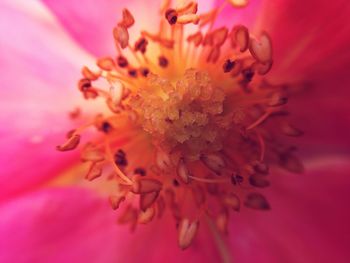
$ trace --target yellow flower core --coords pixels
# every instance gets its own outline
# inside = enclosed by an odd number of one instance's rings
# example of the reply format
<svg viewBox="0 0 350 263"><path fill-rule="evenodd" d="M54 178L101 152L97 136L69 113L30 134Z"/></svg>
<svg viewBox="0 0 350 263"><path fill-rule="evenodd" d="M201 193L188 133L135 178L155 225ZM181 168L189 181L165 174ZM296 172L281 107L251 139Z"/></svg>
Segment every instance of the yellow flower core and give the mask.
<svg viewBox="0 0 350 263"><path fill-rule="evenodd" d="M226 233L230 214L239 212L242 206L259 210L269 210L270 205L260 190L269 186L269 166L277 164L293 172L301 172L304 168L294 154L295 147L286 146L280 141L286 136L301 136L302 132L287 122L286 106L289 85L271 85L264 77L272 67L272 43L267 33L262 31L256 39L244 25L236 25L230 30L226 27L213 28L225 4L204 14L197 14L197 2L191 2L176 8L170 6L170 1L165 1L160 10L161 15L158 33L141 31L138 39L132 44L129 38L129 29L136 21L128 9L123 9L122 20L112 29L118 56L98 58L96 71L84 66L82 71L83 77L77 86L87 100L105 100L108 111L100 110L92 121L68 133L66 142L56 148L61 151L74 150L80 143L82 133L89 127L96 126L99 136L81 147L81 160L91 165L85 177L88 181L105 179L111 184L116 184L108 193L112 208L122 210L117 222L131 225L133 230L138 224L148 223L156 217L161 218L166 210L170 211L178 228L178 244L183 249L187 248L195 238L200 222L205 217L222 233ZM228 1L234 7L243 7L248 1ZM79 110L72 113L72 118L79 118Z"/></svg>

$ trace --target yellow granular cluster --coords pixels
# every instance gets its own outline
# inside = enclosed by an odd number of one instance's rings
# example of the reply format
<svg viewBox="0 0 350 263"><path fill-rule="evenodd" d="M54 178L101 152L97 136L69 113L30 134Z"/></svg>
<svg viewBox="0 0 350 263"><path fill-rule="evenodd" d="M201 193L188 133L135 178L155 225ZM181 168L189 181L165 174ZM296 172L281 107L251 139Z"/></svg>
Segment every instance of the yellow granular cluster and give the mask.
<svg viewBox="0 0 350 263"><path fill-rule="evenodd" d="M188 156L198 158L201 153L216 151L222 149L222 139L229 126L229 121L223 121L224 117L224 111L223 106L225 98L224 92L218 87L213 86L211 79L208 73L199 71L194 69L188 69L182 77L173 82L153 74L148 75L147 86L142 89L137 96L133 97L130 102L132 108L137 111L140 117L140 122L145 130L159 140L160 144L170 149L179 148Z"/></svg>

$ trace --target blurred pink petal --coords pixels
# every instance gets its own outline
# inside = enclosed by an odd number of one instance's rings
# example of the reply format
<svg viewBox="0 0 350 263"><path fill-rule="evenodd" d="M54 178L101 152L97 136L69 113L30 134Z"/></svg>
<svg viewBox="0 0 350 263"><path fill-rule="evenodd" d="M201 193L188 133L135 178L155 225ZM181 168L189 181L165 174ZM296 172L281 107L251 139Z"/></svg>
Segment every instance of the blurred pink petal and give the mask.
<svg viewBox="0 0 350 263"><path fill-rule="evenodd" d="M350 172L349 159L333 157L325 158L309 163L306 173L300 177L288 174L275 174L272 179L273 185L266 194L271 203L271 212L257 214L253 211L245 211L232 218L232 225L230 231L232 253L236 262L294 262L344 262L348 262L350 254L348 248L350 240L350 213L346 208L346 204L350 198L349 188L350 184L348 177Z"/></svg>
<svg viewBox="0 0 350 263"><path fill-rule="evenodd" d="M275 65L272 71L276 80L290 80L294 81L302 79L313 79L322 76L336 74L345 70L350 64L350 52L348 46L350 40L350 36L348 28L348 23L350 12L350 7L347 0L323 1L312 0L308 1L278 0L276 1L264 1L259 26L261 30L266 30L271 35L274 46L274 57Z"/></svg>
<svg viewBox="0 0 350 263"><path fill-rule="evenodd" d="M170 217L166 220L156 220L147 226L139 226L136 233L132 234L127 227L116 225L117 215L108 205L105 199L101 198L89 191L75 188L66 188L62 189L48 189L24 195L0 206L0 261L4 263L11 262L111 262L140 262L146 259L150 262L212 262L219 258L204 226L191 250L183 251L179 250L176 242L177 234ZM168 241L164 242L165 237Z"/></svg>
<svg viewBox="0 0 350 263"><path fill-rule="evenodd" d="M70 110L79 102L78 95L75 91L76 79L81 67L80 60L89 61L89 57L79 50L56 23L54 19L38 4L19 7L5 2L0 4L0 34L2 54L0 66L2 86L0 93L1 126L0 131L1 136L0 143L3 154L0 160L2 170L0 178L0 184L7 186L1 190L1 198L25 189L28 189L54 176L63 169L62 165L73 162L71 154L63 156L53 150L56 144L60 143L64 134L69 128L71 124L67 117Z"/></svg>
<svg viewBox="0 0 350 263"><path fill-rule="evenodd" d="M113 28L121 17L121 10L126 7L129 9L134 16L136 21L135 25L130 31L130 35L136 37L139 35L140 29L148 29L155 32L158 28L153 25L158 25L158 16L160 1L143 1L131 0L126 2L118 1L103 0L97 2L93 0L85 0L83 6L80 1L72 1L66 0L62 1L48 0L42 0L49 7L69 33L73 36L75 40L87 50L96 56L102 56L115 53L115 47L112 32Z"/></svg>
<svg viewBox="0 0 350 263"><path fill-rule="evenodd" d="M225 26L229 28L229 31L235 25L239 24L244 25L250 30L254 29L257 22L257 17L261 12L261 8L264 0L249 0L249 4L243 8L233 8L231 4L226 4L226 5L222 12L218 17L216 23L217 26ZM216 7L219 7L228 0L215 0Z"/></svg>

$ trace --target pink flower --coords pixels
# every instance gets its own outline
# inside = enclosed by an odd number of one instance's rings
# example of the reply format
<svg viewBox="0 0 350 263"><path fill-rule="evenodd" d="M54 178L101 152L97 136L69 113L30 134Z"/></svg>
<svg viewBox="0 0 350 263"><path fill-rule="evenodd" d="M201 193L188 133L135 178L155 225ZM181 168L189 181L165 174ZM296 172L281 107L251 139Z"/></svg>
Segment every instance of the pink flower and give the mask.
<svg viewBox="0 0 350 263"><path fill-rule="evenodd" d="M231 74L244 59L238 48L244 49L245 34L248 27L251 36L266 43L260 50L254 40L245 54L254 57L254 67L244 68L235 79L234 87L244 89L238 94L241 100L233 101L233 105L244 106L248 98L271 104L271 97L263 96L254 87L264 77L270 84L266 84L272 90L283 90L280 85L288 85L290 94L287 108L277 96L277 109L288 109L292 116L287 120L306 132L300 139L284 139L282 146L276 144L269 136L276 132L276 124L261 128L259 120L245 126L243 135L254 144L243 147L238 157L234 148L228 157L250 165L231 176L235 189L232 193L239 195L242 207L239 213L230 208L228 225L225 224L228 203L220 207L225 211L209 211L209 203L200 213L180 215L177 230L173 218L175 209L168 209L161 219L155 218L146 226L138 226L132 234L127 226L115 225L122 216L129 226L134 217L126 219L122 211L119 214L111 209L106 200L112 194L112 205L120 196L115 196L116 183L106 180L106 174L92 182L82 180L89 165L80 165L78 151L71 151L64 154L53 150L55 145L67 148L62 142L67 131L73 127L82 127L69 136L70 146L78 142L78 136L83 142L96 139L96 132L92 129L82 132L86 122L98 113L103 104L87 103L75 88L82 66L94 64L94 59L116 54L112 31L118 21L124 4L119 1L6 1L0 3L0 46L2 51L0 63L2 87L0 90L1 123L0 262L347 262L349 257L350 215L346 203L350 200L349 136L350 110L347 95L350 76L346 71L350 65L348 24L350 9L346 1L249 1L249 5L238 9L226 4L212 28L242 26L227 37L239 34L234 60L215 59L215 52L229 54L226 47L218 44L210 46L202 58L203 65L211 64L210 74L219 74L221 82L225 74ZM108 148L124 147L127 142L136 142L139 148L130 152L130 160L120 151L116 168L118 170L114 180L124 184L127 192L131 189L138 196L145 187L165 198L165 179L154 176L151 186L141 176L132 177L123 169L123 162L146 164L148 169L150 151L138 131L133 132L132 127L94 119L94 124L102 131L97 137L107 144L103 159L111 157ZM180 190L187 187L187 181L198 182L190 185L220 185L219 192L214 189L204 191L211 203L213 199L224 201L221 183L227 181L227 156L204 153L202 142L193 151L192 141L186 139L193 159L197 153L206 169L217 175L206 178L203 173L195 173L199 167L190 166L189 156L181 152L175 167ZM126 4L137 22L131 28L124 19L114 36L122 47L126 29L130 35L130 44L138 40L140 29L153 33L159 28L159 1L130 1ZM164 46L161 49L152 50L152 43L146 53L148 59L159 64L152 86L165 82L157 76L171 76L176 60L169 58L172 53L164 47L170 44L156 35L143 35L150 43L157 42ZM244 191L251 169L262 170L265 159L271 163L268 188ZM169 165L166 148L171 131L164 128L164 124L145 126L160 147L162 160L157 166ZM197 82L188 84L186 81L199 74L202 87L206 76L200 72L187 71L174 93L162 89L169 98L192 92ZM303 168L294 156L280 152L277 159L270 158L271 148L298 145L298 153L305 166L304 175L287 173L277 166L299 172ZM144 93L133 105L139 116L146 119L144 109L160 106L153 93ZM198 15L220 8L223 1L198 1ZM166 14L170 24L187 20L196 22L195 11L192 16L185 16L178 10ZM105 94L85 78L79 84L84 95ZM271 63L268 35L273 40L273 67L266 77L256 76L257 71ZM238 111L230 106L228 110L239 127L243 123L241 115L253 114L251 109ZM189 210L198 211L184 194L175 193L180 207L190 206ZM77 105L82 106L78 120L69 120L68 113ZM284 126L284 134L301 135L294 126ZM215 130L218 127L210 123L198 132L201 139L205 131ZM107 142L117 133L123 135L112 147ZM249 202L249 193L262 193L256 202ZM216 105L195 101L206 110ZM120 206L125 209L131 202L128 195ZM109 60L100 60L100 68L108 67ZM181 140L178 129L171 139ZM171 109L185 105L183 98ZM108 165L101 166L104 172L113 171ZM249 207L271 209L269 211L250 210ZM165 113L171 103L161 103ZM249 183L260 186L265 179ZM230 0L235 6L246 1ZM193 235L184 226L189 222ZM218 231L228 229L228 237ZM268 114L259 112L257 120ZM190 189L196 197L201 191ZM164 51L159 57L151 52ZM200 117L189 117L190 120L200 121ZM225 137L220 142L231 145ZM257 148L251 155L246 153L255 147ZM144 220L148 219L147 213L142 214ZM177 119L167 120L172 125ZM160 129L169 135L163 137ZM210 102L215 101L211 92ZM134 81L130 76L125 81ZM161 209L154 208L158 215Z"/></svg>

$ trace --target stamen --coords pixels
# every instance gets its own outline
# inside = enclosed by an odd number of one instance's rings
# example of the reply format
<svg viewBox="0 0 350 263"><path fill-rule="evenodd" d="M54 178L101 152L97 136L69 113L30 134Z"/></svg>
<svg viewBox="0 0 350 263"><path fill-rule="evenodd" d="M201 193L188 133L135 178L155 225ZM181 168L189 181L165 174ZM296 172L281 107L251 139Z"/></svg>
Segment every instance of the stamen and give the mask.
<svg viewBox="0 0 350 263"><path fill-rule="evenodd" d="M186 218L181 221L179 228L178 242L181 249L185 249L189 247L191 244L197 232L199 225L199 223L198 222L194 222L190 223L189 219Z"/></svg>
<svg viewBox="0 0 350 263"><path fill-rule="evenodd" d="M113 34L115 41L119 44L122 49L124 49L128 46L129 40L129 35L128 31L126 27L121 25L117 25L113 30Z"/></svg>
<svg viewBox="0 0 350 263"><path fill-rule="evenodd" d="M262 194L256 193L252 193L248 194L244 203L244 205L250 208L260 210L269 210L270 208L270 206L266 199Z"/></svg>
<svg viewBox="0 0 350 263"><path fill-rule="evenodd" d="M65 143L56 147L57 150L62 151L69 151L74 149L79 145L80 141L80 135L78 134L73 134Z"/></svg>

